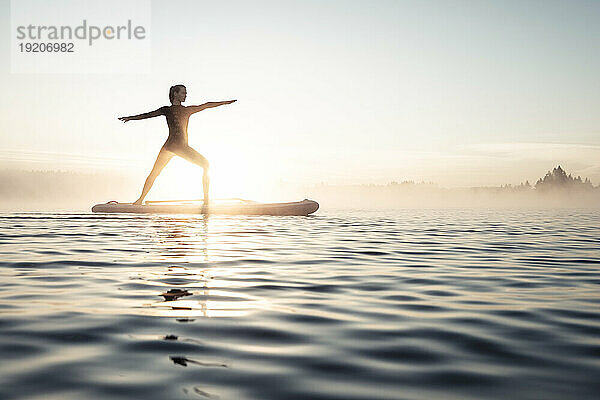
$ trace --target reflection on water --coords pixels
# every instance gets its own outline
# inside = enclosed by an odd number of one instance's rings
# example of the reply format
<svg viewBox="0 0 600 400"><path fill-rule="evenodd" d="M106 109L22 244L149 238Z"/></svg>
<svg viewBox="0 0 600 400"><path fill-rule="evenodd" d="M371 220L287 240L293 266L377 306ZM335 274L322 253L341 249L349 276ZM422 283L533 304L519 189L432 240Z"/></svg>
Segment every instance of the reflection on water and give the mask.
<svg viewBox="0 0 600 400"><path fill-rule="evenodd" d="M155 251L166 260L175 259L185 262L192 262L197 261L204 262L208 262L209 258L208 252L209 220L210 216L208 214L193 218L186 217L180 218L159 217L153 218L151 227L153 233L151 236L154 242L151 250Z"/></svg>
<svg viewBox="0 0 600 400"><path fill-rule="evenodd" d="M600 291L600 213L596 211L403 210L323 213L311 217L119 216L52 214L16 214L0 216L0 378L0 398L85 398L338 399L593 398L600 390L597 378L600 374Z"/></svg>
<svg viewBox="0 0 600 400"><path fill-rule="evenodd" d="M157 285L164 285L173 287L159 294L164 299L148 304L139 312L144 315L183 318L187 319L195 317L230 317L246 315L248 311L267 305L266 300L244 293L224 290L230 283L226 280L220 280L210 276L206 268L198 269L172 266L166 268L166 272L152 271L147 274L137 274L137 279Z"/></svg>

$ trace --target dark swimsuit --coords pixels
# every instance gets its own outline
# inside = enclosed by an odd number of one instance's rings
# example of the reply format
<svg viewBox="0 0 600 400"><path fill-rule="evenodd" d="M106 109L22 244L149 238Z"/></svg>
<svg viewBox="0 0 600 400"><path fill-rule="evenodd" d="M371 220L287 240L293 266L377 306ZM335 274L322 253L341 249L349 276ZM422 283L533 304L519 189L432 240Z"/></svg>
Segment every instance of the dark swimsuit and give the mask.
<svg viewBox="0 0 600 400"><path fill-rule="evenodd" d="M188 145L188 134L187 130L188 126L189 118L192 113L188 108L182 105L173 105L169 106L163 106L157 110L161 115L165 115L169 131L169 135L164 146L166 149L179 147Z"/></svg>
<svg viewBox="0 0 600 400"><path fill-rule="evenodd" d="M209 163L206 158L188 145L188 133L187 129L190 115L197 111L198 106L192 106L188 107L180 105L172 105L170 106L164 106L155 111L156 115L165 115L169 131L169 135L162 148L202 167L207 170Z"/></svg>

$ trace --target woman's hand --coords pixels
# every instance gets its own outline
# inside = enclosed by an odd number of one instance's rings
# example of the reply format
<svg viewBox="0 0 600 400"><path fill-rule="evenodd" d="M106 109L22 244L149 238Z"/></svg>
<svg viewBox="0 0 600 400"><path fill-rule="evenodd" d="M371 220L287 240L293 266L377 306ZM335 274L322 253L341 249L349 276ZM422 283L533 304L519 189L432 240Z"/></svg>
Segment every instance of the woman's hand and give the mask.
<svg viewBox="0 0 600 400"><path fill-rule="evenodd" d="M129 121L131 120L130 117L119 117L118 119L121 121L125 122L124 123Z"/></svg>
<svg viewBox="0 0 600 400"><path fill-rule="evenodd" d="M230 104L237 101L238 100L229 100L231 101L226 101L225 104Z"/></svg>

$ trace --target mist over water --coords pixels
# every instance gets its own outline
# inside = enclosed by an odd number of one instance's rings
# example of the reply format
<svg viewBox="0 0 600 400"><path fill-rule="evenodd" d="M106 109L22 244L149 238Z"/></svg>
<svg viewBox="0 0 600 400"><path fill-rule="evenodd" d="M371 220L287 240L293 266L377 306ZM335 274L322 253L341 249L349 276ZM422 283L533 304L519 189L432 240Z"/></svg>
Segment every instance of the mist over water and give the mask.
<svg viewBox="0 0 600 400"><path fill-rule="evenodd" d="M392 209L415 208L531 208L539 209L562 208L600 208L600 188L592 185L584 188L556 188L548 190L536 190L531 187L493 187L447 188L431 183L419 183L407 182L382 185L343 185L329 184L307 185L291 182L261 182L252 191L256 195L249 195L243 191L233 193L231 197L243 197L263 202L294 201L309 198L319 202L321 209ZM0 170L0 211L87 211L95 204L109 201L130 202L137 198L145 178L143 174L138 176L108 172L90 173L80 172ZM197 180L186 184L183 189L180 185L158 180L147 199L174 199L187 198L182 193L186 187L197 186L197 193L188 198L202 198L201 179L200 175Z"/></svg>
<svg viewBox="0 0 600 400"><path fill-rule="evenodd" d="M14 170L6 169L0 171L0 211L28 211L32 212L53 210L70 211L88 211L94 204L124 197L133 198L138 187L133 179L127 175L103 172L99 173L58 171Z"/></svg>
<svg viewBox="0 0 600 400"><path fill-rule="evenodd" d="M519 190L506 189L501 187L445 188L430 184L417 184L409 183L393 185L317 185L304 189L310 198L318 199L322 206L341 209L361 209L384 208L388 209L421 208L504 208L520 209L583 208L600 209L600 189L594 188L587 190L554 190L542 191L533 189Z"/></svg>
<svg viewBox="0 0 600 400"><path fill-rule="evenodd" d="M1 399L31 398L266 399L533 399L596 398L599 387L600 281L600 213L596 210L560 210L408 209L392 211L320 211L312 217L126 216L61 213L0 215L1 262L0 315Z"/></svg>

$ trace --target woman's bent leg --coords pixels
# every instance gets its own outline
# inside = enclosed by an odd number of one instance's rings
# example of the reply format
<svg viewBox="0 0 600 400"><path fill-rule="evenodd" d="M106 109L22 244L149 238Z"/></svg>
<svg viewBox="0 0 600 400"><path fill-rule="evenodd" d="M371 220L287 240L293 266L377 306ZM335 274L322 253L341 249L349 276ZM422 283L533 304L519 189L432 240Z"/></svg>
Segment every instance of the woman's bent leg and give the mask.
<svg viewBox="0 0 600 400"><path fill-rule="evenodd" d="M163 147L160 151L158 155L152 170L146 180L141 194L139 198L133 204L141 204L143 200L149 191L153 184L156 178L162 170L168 163L174 155L171 151L167 150Z"/></svg>
<svg viewBox="0 0 600 400"><path fill-rule="evenodd" d="M190 146L186 146L177 149L174 153L185 159L203 168L203 177L202 181L203 185L204 200L205 204L208 204L209 198L209 191L210 179L208 174L209 168L209 163L207 159L191 147Z"/></svg>

